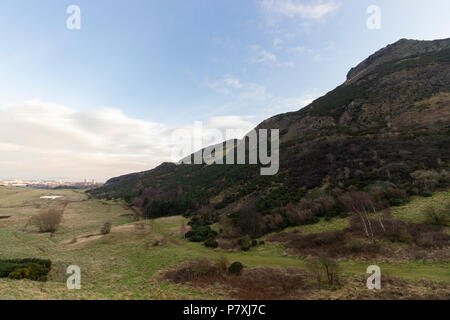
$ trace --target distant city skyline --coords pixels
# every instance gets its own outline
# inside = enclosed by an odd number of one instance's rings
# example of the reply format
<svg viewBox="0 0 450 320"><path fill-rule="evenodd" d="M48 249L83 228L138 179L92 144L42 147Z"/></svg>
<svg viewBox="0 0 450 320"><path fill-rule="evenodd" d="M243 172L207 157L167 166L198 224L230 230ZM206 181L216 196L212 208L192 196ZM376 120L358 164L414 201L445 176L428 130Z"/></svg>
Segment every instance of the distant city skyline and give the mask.
<svg viewBox="0 0 450 320"><path fill-rule="evenodd" d="M276 114L298 110L345 81L347 72L372 53L402 38L429 40L450 37L450 0L257 0L125 1L51 0L29 1L3 0L0 5L0 25L2 74L0 81L0 179L48 179L59 176L72 181L82 181L87 177L101 181L124 174L151 169L162 162L171 160L171 132L177 128L192 127L195 121L201 121L205 128L250 130L263 120ZM73 5L80 7L80 30L66 27L71 14L66 9ZM379 9L380 26L370 29L368 8L374 5Z"/></svg>

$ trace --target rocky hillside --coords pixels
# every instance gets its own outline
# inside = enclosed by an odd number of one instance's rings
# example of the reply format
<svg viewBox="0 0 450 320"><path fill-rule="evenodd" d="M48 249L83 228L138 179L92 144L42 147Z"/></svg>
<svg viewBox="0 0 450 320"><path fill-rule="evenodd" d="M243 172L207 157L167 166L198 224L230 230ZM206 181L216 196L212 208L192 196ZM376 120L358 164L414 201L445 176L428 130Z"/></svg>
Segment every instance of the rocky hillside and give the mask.
<svg viewBox="0 0 450 320"><path fill-rule="evenodd" d="M301 110L275 116L261 123L257 128L280 129L280 172L274 177L260 177L258 165L176 165L167 163L149 171L111 179L105 186L91 191L94 197L123 198L141 209L143 214L153 217L164 215L205 213L217 220L220 215L255 210L265 215L270 215L315 193L345 192L356 189L367 189L374 185L388 185L397 192L396 198L422 192L428 188L446 185L446 174L450 160L450 39L432 41L401 40L375 53L350 71L346 82ZM429 183L429 176L434 182Z"/></svg>

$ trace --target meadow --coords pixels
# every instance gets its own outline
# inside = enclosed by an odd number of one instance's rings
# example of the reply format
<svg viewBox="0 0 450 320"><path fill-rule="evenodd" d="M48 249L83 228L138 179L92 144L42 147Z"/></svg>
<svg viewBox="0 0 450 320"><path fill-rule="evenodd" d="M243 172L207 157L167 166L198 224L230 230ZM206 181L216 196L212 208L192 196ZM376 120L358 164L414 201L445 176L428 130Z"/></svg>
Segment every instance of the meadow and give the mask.
<svg viewBox="0 0 450 320"><path fill-rule="evenodd" d="M217 259L224 256L231 262L240 260L247 268L260 267L305 269L306 259L290 255L281 243L267 242L246 252L207 248L200 243L188 242L183 236L183 226L189 222L186 218L179 216L137 221L133 211L121 201L90 199L83 190L53 190L27 189L0 187L0 259L31 258L50 259L53 263L48 282L0 278L0 299L223 299L232 298L231 293L218 286L201 287L177 284L161 278L162 272L175 268L182 263L200 258ZM340 261L343 275L356 281L355 290L361 291L368 290L365 286L366 268L373 263L379 265L384 275L401 279L412 285L425 281L429 287L435 285L445 289L450 285L450 261L438 261L434 262L409 260L405 262L363 261L357 259ZM419 222L424 219L421 208L430 203L439 203L450 198L450 191L435 193L431 198L415 198L407 205L393 209L394 216L408 221ZM51 206L65 208L61 224L53 235L38 232L29 223L30 217ZM318 224L291 228L305 234L347 228L348 218L334 218L328 221L321 220ZM81 290L68 290L66 284L66 268L70 265L78 265L81 270ZM330 292L322 290L311 297L330 298L338 296L340 292ZM100 235L100 229L106 221L112 224L111 233ZM51 200L39 197L57 195L63 198ZM371 297L376 298L376 292Z"/></svg>

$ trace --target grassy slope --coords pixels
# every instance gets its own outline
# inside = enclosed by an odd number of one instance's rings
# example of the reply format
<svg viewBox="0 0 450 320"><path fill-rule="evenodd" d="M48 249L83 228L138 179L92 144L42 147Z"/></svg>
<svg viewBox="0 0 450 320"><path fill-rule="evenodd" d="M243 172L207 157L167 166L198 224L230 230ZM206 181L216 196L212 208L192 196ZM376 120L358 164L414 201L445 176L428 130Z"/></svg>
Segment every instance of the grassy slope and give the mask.
<svg viewBox="0 0 450 320"><path fill-rule="evenodd" d="M0 258L11 258L32 257L49 258L54 262L53 281L39 283L26 280L18 281L0 278L0 299L7 299L49 299L70 299L74 298L101 299L117 298L122 299L167 299L190 298L218 298L211 291L170 284L158 280L157 274L159 270L170 268L180 263L200 257L217 258L223 255L231 261L239 260L248 266L259 266L304 267L305 261L285 254L282 245L268 244L255 248L248 252L228 252L208 249L199 244L186 241L181 237L180 226L184 218L180 217L163 218L148 222L144 230L138 230L128 224L133 223L131 217L122 216L132 212L123 208L119 202L98 200L87 200L82 191L64 190L54 192L58 195L64 195L66 200L71 201L66 208L60 230L50 240L48 234L38 234L29 229L23 232L23 228L30 216L39 212L39 208L58 203L38 199L42 195L48 195L48 190L8 189L0 187L0 216L9 215L13 217L0 221ZM384 273L410 280L425 279L450 283L449 263L426 263L411 262L403 264L378 263ZM395 216L414 221L420 221L420 207L430 202L439 202L450 197L450 192L437 193L433 198L418 198L406 206L394 209ZM82 290L70 291L66 289L63 271L68 264L80 265L82 272ZM343 219L334 219L328 222L322 221L317 225L298 227L305 232L318 232L326 230L345 228L347 220ZM69 245L69 240L76 236L81 236L97 232L105 221L112 221L113 227L111 234L101 237L95 237ZM368 265L376 262L344 261L342 265L345 274L364 275ZM163 245L153 246L154 240L159 240Z"/></svg>

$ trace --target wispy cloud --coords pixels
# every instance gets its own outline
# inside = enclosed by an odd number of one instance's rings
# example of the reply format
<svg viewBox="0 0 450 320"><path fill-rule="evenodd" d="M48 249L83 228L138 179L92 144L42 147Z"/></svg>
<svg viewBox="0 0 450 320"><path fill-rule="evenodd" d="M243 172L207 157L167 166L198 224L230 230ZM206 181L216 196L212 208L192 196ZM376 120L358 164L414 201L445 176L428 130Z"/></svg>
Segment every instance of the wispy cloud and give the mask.
<svg viewBox="0 0 450 320"><path fill-rule="evenodd" d="M312 19L313 20L321 19L333 12L337 11L340 6L333 1L321 2L316 1L305 5L305 1L291 0L264 0L262 3L262 8L269 13L278 14L290 18Z"/></svg>
<svg viewBox="0 0 450 320"><path fill-rule="evenodd" d="M254 45L250 47L253 54L253 56L247 61L251 64L258 64L262 63L269 64L274 66L283 67L293 68L295 66L293 62L291 61L283 62L279 61L277 55L267 50L262 48L258 45Z"/></svg>

